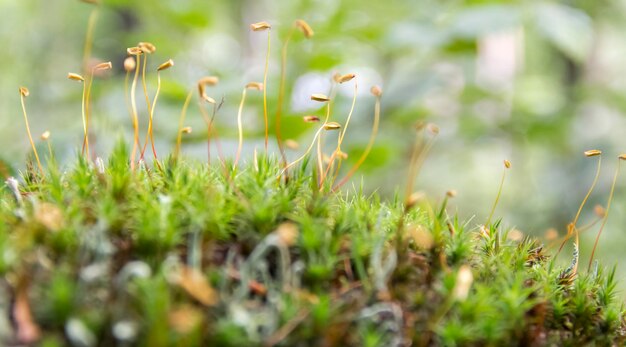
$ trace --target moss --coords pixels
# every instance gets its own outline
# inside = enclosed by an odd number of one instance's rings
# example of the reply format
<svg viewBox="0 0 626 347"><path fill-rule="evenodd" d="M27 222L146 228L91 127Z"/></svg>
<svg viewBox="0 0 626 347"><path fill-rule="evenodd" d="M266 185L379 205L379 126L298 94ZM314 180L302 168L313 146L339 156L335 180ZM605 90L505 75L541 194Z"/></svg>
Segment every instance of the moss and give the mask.
<svg viewBox="0 0 626 347"><path fill-rule="evenodd" d="M365 195L362 188L349 191L340 189L366 160L378 132L382 90L375 86L370 90L375 99L374 120L367 145L351 168L339 169L346 154L340 150L356 100L356 79L352 106L344 124L330 120L333 95L313 94L311 99L325 103L325 118L303 156L288 163L279 133L289 38L283 42L276 128L280 157L264 156L239 164L243 138L241 114L245 98L244 88L238 115L239 145L234 162L219 155L219 164L210 165L179 157L182 136L193 131L183 123L194 91L189 92L182 110L173 156L159 161L153 143L152 122L157 97L150 103L145 82L146 54L142 78L150 122L144 146L140 149L136 93L142 54L155 53L154 45L144 42L127 50L136 59L126 60L125 94L129 94L130 73L135 69L129 100L134 132L132 151L121 140L107 160L89 160L89 104L93 71L111 68L111 62L93 66L83 97L84 153L69 167L57 167L49 141L48 167L44 170L29 132L37 166L30 162L20 180L10 178L0 192L0 345L85 346L376 346L623 345L626 336L623 304L616 297L615 269L596 268L588 273L579 272L577 247L571 266L560 269L537 239L510 237L514 233L491 221L498 203L497 197L485 226L472 226L447 213L446 203L455 193L450 191L439 207L413 192L414 181L440 129L433 124L418 124L414 147L408 165L409 176L403 203L398 196L388 201L377 194ZM207 124L207 147L217 135L212 121L220 106L204 89L217 83L217 77L211 76L198 80L202 116ZM263 83L249 83L246 88L263 89L265 154L268 146L267 79L269 49L269 36ZM338 144L325 165L321 131L338 131ZM84 61L89 61L96 6L88 25ZM155 160L151 166L143 160L149 138ZM334 85L352 80L355 74L335 75ZM302 20L295 23L308 39L313 34ZM27 130L28 123L24 99L29 93L22 87L20 93ZM252 29L269 29L269 23L259 22ZM0 173L6 176L11 168L0 163ZM321 121L318 116L304 116L305 122ZM68 78L85 82L85 78L71 73ZM309 159L318 140L314 164ZM170 59L156 71L173 65ZM504 174L497 195L502 192ZM575 232L577 216L570 230Z"/></svg>
<svg viewBox="0 0 626 347"><path fill-rule="evenodd" d="M444 206L433 206L424 200L408 211L398 201L385 201L375 194L367 196L360 191L332 192L330 185L319 191L307 163L290 171L289 181L278 179L282 170L278 159L261 157L232 171L186 159L166 159L153 167L130 171L127 147L120 143L101 172L80 158L72 168L60 169L51 161L44 177L30 169L19 183L19 200L7 186L0 193L0 285L11 299L0 303L1 315L12 318L13 328L2 341L14 341L26 322L15 317L20 294L26 294L26 306L32 315L29 322L40 329L39 339L48 345L72 344L162 346L239 345L401 345L544 345L619 344L624 342L624 310L615 293L615 271L601 268L591 273L566 278L535 239L511 240L497 222L485 233L447 215Z"/></svg>

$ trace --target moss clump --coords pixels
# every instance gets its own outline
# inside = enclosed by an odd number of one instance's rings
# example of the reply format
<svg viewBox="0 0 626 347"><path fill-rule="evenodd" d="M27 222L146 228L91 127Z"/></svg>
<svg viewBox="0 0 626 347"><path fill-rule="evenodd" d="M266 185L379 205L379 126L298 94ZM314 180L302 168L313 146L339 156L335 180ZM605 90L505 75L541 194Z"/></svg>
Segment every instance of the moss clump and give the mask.
<svg viewBox="0 0 626 347"><path fill-rule="evenodd" d="M30 169L18 185L12 180L0 193L0 303L2 344L37 341L46 346L159 346L326 345L330 346L451 345L612 345L624 342L624 313L621 301L616 298L614 271L601 269L574 277L554 264L535 240L511 241L497 223L489 229L476 230L447 215L444 208L422 202L407 211L398 200L384 202L375 194L367 197L361 191L332 193L330 185L320 191L307 163L290 170L288 181L280 180L281 165L276 158L259 158L256 163L243 164L235 171L181 159L167 159L152 168L129 169L127 149L120 144L105 164L95 168L80 158L74 167L64 172L51 163L44 177Z"/></svg>

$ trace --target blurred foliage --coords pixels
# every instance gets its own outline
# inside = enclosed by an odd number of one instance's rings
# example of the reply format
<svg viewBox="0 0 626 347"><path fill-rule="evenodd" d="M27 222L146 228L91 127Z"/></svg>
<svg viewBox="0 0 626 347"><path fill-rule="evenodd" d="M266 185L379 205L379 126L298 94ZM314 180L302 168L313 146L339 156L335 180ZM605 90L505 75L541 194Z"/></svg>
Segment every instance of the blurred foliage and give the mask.
<svg viewBox="0 0 626 347"><path fill-rule="evenodd" d="M95 33L94 58L114 61L116 72L94 83L94 138L100 153L107 153L121 131L128 140L132 127L124 104L122 63L126 48L140 41L152 41L159 48L150 62L153 67L171 57L176 63L175 69L163 74L164 84L155 126L158 148L167 153L172 147L179 112L185 95L199 77L215 73L222 81L212 92L217 99L223 95L225 103L216 120L226 153L234 153L236 133L235 118L241 85L262 78L265 49L264 35L250 32L247 24L265 19L274 25L268 91L270 114L275 110L279 71L279 49L295 18L306 19L317 33L311 41L295 35L289 47L287 96L283 129L286 137L298 139L302 146L310 141L312 130L300 122L300 115L323 112L305 101L311 92L326 92L328 78L336 71L357 73L361 92L346 144L351 159L365 146L371 126L373 101L366 94L371 84L383 85L383 120L376 146L365 172L366 187L389 194L405 179L407 158L413 135L411 128L418 119L436 122L442 131L419 179L419 187L436 198L451 187L460 191L452 206L463 212L485 216L489 210L477 211L476 206L488 206L495 193L502 158L509 158L514 165L498 212L508 224L523 226L528 233L541 234L551 225L563 233L593 177L594 167L581 154L584 149L599 148L612 158L626 148L625 125L626 100L624 96L626 68L622 61L626 51L625 4L616 0L588 1L486 1L391 0L380 2L318 0L314 1L142 1L104 0ZM72 0L45 2L29 0L0 2L3 30L0 73L0 104L1 172L21 169L28 145L20 115L17 87L22 84L30 88L29 107L35 134L50 128L53 143L61 158L73 158L81 139L80 88L64 79L68 71L80 71L86 24L92 5ZM251 95L246 111L246 156L262 145L261 97ZM626 238L619 230L626 218L615 212L600 243L601 258L616 260ZM185 144L186 154L204 157L206 148L202 143L204 126L196 108L192 105L188 119L197 140ZM588 206L604 203L615 161L606 159L600 183ZM351 85L339 90L334 117L342 122L351 103ZM613 209L625 211L624 184L619 182ZM582 254L587 254L593 232L583 236ZM148 76L152 87L156 76ZM582 219L592 216L590 208Z"/></svg>

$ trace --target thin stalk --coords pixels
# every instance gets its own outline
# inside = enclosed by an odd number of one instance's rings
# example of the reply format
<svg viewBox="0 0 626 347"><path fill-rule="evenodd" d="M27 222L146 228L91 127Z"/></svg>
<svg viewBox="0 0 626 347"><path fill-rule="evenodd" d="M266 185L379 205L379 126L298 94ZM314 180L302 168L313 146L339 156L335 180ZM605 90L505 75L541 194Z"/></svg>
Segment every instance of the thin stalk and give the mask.
<svg viewBox="0 0 626 347"><path fill-rule="evenodd" d="M50 140L46 140L47 145L48 149L48 152L51 159L51 160L55 161L54 156L51 145Z"/></svg>
<svg viewBox="0 0 626 347"><path fill-rule="evenodd" d="M149 98L148 92L147 90L146 75L147 59L148 53L144 53L144 59L142 71L142 85L145 98L148 111L148 114L151 114L151 104Z"/></svg>
<svg viewBox="0 0 626 347"><path fill-rule="evenodd" d="M354 91L353 98L350 110L344 127L339 138L338 145L338 149L340 149L341 143L342 143L349 124L355 108L356 101L358 90L358 84L356 79L355 77L354 84Z"/></svg>
<svg viewBox="0 0 626 347"><path fill-rule="evenodd" d="M322 136L323 136L320 132L320 134L317 141L317 161L318 181L318 186L321 190L321 186L323 175L324 175L323 168L323 162L322 143Z"/></svg>
<svg viewBox="0 0 626 347"><path fill-rule="evenodd" d="M338 171L341 164L341 157L338 161L338 165L336 167L335 164L335 159L340 152L340 144L341 133L339 133L338 138L338 149L334 150L330 158L329 157L329 162L321 178L320 184L319 187L321 191L326 178L331 171L333 171L333 177ZM332 183L331 181L331 186L334 181L334 178Z"/></svg>
<svg viewBox="0 0 626 347"><path fill-rule="evenodd" d="M133 118L132 115L132 109L130 105L129 94L129 88L128 84L129 84L130 71L128 70L125 75L124 84L124 89L125 103L128 111L131 116L131 122Z"/></svg>
<svg viewBox="0 0 626 347"><path fill-rule="evenodd" d="M331 186L334 186L337 179L339 175L341 167L343 162L343 158L340 158L334 171L332 174Z"/></svg>
<svg viewBox="0 0 626 347"><path fill-rule="evenodd" d="M322 128L329 120L332 108L333 101L335 100L336 92L336 86L337 84L334 78L330 88L329 97L327 103L326 114L324 122L322 124ZM318 183L321 187L321 178L323 174L323 157L321 151L322 143L322 137L321 133L318 139L317 153L318 157L317 161L318 175Z"/></svg>
<svg viewBox="0 0 626 347"><path fill-rule="evenodd" d="M91 72L91 77L88 73L89 69L89 60L91 56L95 26L98 16L99 6L97 3L91 12L88 20L83 53L83 74L90 80L82 83L90 83L93 78L93 69ZM85 96L85 89L83 89L83 114L84 136L81 154L84 156L87 149L87 158L89 157L88 144L88 137L87 133L88 129L89 96ZM86 106L85 102L86 97L87 99Z"/></svg>
<svg viewBox="0 0 626 347"><path fill-rule="evenodd" d="M413 188L415 177L417 173L417 162L419 158L420 152L420 148L423 142L422 136L422 131L418 129L412 150L411 157L409 162L409 166L407 182L405 189L405 207L411 196L413 192Z"/></svg>
<svg viewBox="0 0 626 347"><path fill-rule="evenodd" d="M317 162L318 166L318 171L320 176L318 182L319 186L321 186L321 182L323 173L323 164L322 143L322 137L321 132L317 140L318 141L317 148L317 154L318 158ZM323 127L328 121L330 117L330 99L327 103L326 111L326 115L324 123L322 125L322 129L324 128Z"/></svg>
<svg viewBox="0 0 626 347"><path fill-rule="evenodd" d="M589 189L581 203L573 221L569 224L566 237L561 244L556 254L555 259L559 255L565 244L571 237L573 233L578 233L578 230L576 229L576 225L579 218L582 210L584 206L588 200L598 181L600 173L601 167L602 158L600 154L598 157L598 162L595 176L593 181Z"/></svg>
<svg viewBox="0 0 626 347"><path fill-rule="evenodd" d="M177 159L180 153L182 140L182 131L185 118L188 107L194 92L193 88L188 94L183 105L181 113L179 120L179 126L178 128L176 144L174 154L174 158Z"/></svg>
<svg viewBox="0 0 626 347"><path fill-rule="evenodd" d="M89 136L90 114L91 111L90 106L91 91L94 77L94 69L91 69L90 74L87 75L87 81L84 82L88 84L87 85L86 93L84 97L85 104L84 108L85 114L85 129L83 145L83 155L87 154L86 155L87 160L90 158L89 143Z"/></svg>
<svg viewBox="0 0 626 347"><path fill-rule="evenodd" d="M315 134L313 140L303 155L294 161L290 163L281 171L281 176L287 170L291 167L305 158L311 151L316 142L317 139L321 132L324 128L322 124Z"/></svg>
<svg viewBox="0 0 626 347"><path fill-rule="evenodd" d="M208 130L209 136L214 135L215 139L217 150L218 159L221 165L225 176L227 176L228 172L222 151L221 144L219 140L219 136L217 131L213 132L213 126L215 117L218 110L223 103L224 99L222 97L222 101L219 104L215 103L213 104L213 108L210 120L209 121Z"/></svg>
<svg viewBox="0 0 626 347"><path fill-rule="evenodd" d="M344 178L332 188L333 192L338 190L342 186L349 180L364 162L368 156L374 144L377 134L379 126L380 114L380 97L376 97L375 109L374 116L374 121L370 138L367 145L365 150L352 168L348 172Z"/></svg>
<svg viewBox="0 0 626 347"><path fill-rule="evenodd" d="M87 75L89 61L91 54L92 47L93 43L93 36L95 25L97 21L98 14L98 10L99 5L96 5L91 12L88 21L84 47L83 52L83 74Z"/></svg>
<svg viewBox="0 0 626 347"><path fill-rule="evenodd" d="M212 119L210 118L208 113L204 108L202 104L202 99L198 104L201 114L204 120L207 127L207 152L208 164L210 164L211 158L210 148L211 148L210 144L212 125Z"/></svg>
<svg viewBox="0 0 626 347"><path fill-rule="evenodd" d="M263 85L263 104L264 112L265 134L265 150L267 154L268 148L268 139L269 135L268 130L268 122L267 99L267 79L269 63L270 53L270 46L271 30L268 30L267 50L265 62L264 76Z"/></svg>
<svg viewBox="0 0 626 347"><path fill-rule="evenodd" d="M41 175L44 175L44 172L43 167L40 161L37 150L32 137L30 129L26 110L25 105L25 100L24 102L25 97L26 96L21 93L20 94L21 104L24 117L28 137L31 144L36 161Z"/></svg>
<svg viewBox="0 0 626 347"><path fill-rule="evenodd" d="M507 168L505 166L503 173L499 186L497 195L488 218L485 224L485 225L489 229L491 220L494 214L502 192L503 186L505 180Z"/></svg>
<svg viewBox="0 0 626 347"><path fill-rule="evenodd" d="M413 204L412 199L413 186L418 169L418 161L419 157L423 151L419 150L423 141L421 136L422 132L419 127L416 135L409 165L409 170L406 187L405 194L403 212L400 217L397 224L397 231L395 241L395 246L397 250L402 250L402 240L404 240L404 229L406 216ZM404 252L400 252L400 256L404 257Z"/></svg>
<svg viewBox="0 0 626 347"><path fill-rule="evenodd" d="M281 130L281 123L282 109L285 91L286 70L287 60L287 47L296 29L294 26L289 33L281 49L281 71L280 80L278 101L275 122L276 138L280 153L283 162L283 166L287 165L287 160L284 148L282 143Z"/></svg>
<svg viewBox="0 0 626 347"><path fill-rule="evenodd" d="M609 215L610 208L616 184L620 169L620 165L622 158L618 159L618 164L614 176L609 196L607 203L606 212L599 230L595 240L594 244L590 258L587 271L589 272L591 268L593 260L598 243L600 237ZM578 233L577 236L578 238Z"/></svg>
<svg viewBox="0 0 626 347"><path fill-rule="evenodd" d="M83 141L83 145L81 153L84 157L85 153L85 148L87 140L87 121L86 112L87 114L86 107L86 98L87 82L83 80L83 88L81 105L81 109L83 126L84 134Z"/></svg>
<svg viewBox="0 0 626 347"><path fill-rule="evenodd" d="M227 170L225 163L224 155L223 154L218 132L216 130L214 134L217 150L217 152L218 158L224 170L225 173ZM221 107L224 101L223 97L221 101L218 106L218 104L214 104L211 118L211 124L213 124L215 116L216 116L217 112Z"/></svg>
<svg viewBox="0 0 626 347"><path fill-rule="evenodd" d="M133 146L130 159L131 163L131 170L134 170L135 166L135 158L139 145L139 133L138 118L136 102L136 87L139 73L140 69L141 61L140 57L138 56L135 70L135 74L133 80L131 88L131 105L133 118L134 138Z"/></svg>
<svg viewBox="0 0 626 347"><path fill-rule="evenodd" d="M590 229L603 220L603 217L595 220L581 227L576 229L578 233L582 233ZM566 240L565 241L570 238L566 235L554 241L547 246L547 249L551 249L553 248L561 242L565 242L562 240Z"/></svg>
<svg viewBox="0 0 626 347"><path fill-rule="evenodd" d="M210 154L210 142L213 129L214 118L215 118L218 107L218 103L213 103L213 110L210 118L207 112L202 106L202 101L200 101L199 106L202 116L205 121L207 125L207 137L208 159L208 163L210 164L211 155ZM223 158L220 144L218 140L217 133L215 134L218 154L218 158L221 164L225 167L225 163Z"/></svg>
<svg viewBox="0 0 626 347"><path fill-rule="evenodd" d="M153 100L152 107L149 107L149 120L148 129L145 140L144 145L141 152L141 159L143 159L146 148L147 147L148 137L150 141L155 161L157 158L157 154L155 149L153 133L153 122L154 112L161 87L161 82L160 71L157 71L157 87L155 95Z"/></svg>
<svg viewBox="0 0 626 347"><path fill-rule="evenodd" d="M329 95L329 99L328 103L330 104L331 113L332 111L334 102L335 102L337 91L337 85L338 83L332 77L331 81L331 85Z"/></svg>
<svg viewBox="0 0 626 347"><path fill-rule="evenodd" d="M238 137L239 141L235 159L233 166L233 169L236 169L241 154L243 143L243 138L242 117L242 113L245 100L246 96L246 92L247 88L244 87L241 100L238 111L237 121L238 127Z"/></svg>
<svg viewBox="0 0 626 347"><path fill-rule="evenodd" d="M575 255L576 259L575 261L575 265L572 270L573 275L574 274L577 274L577 268L578 270L580 252L576 250L580 250L579 234L580 233L576 232L575 237L575 246L574 244L575 250ZM588 272L589 270L591 265L591 261L590 260ZM592 253L592 258L590 259L593 259L593 255Z"/></svg>
<svg viewBox="0 0 626 347"><path fill-rule="evenodd" d="M341 131L338 139L337 148L330 157L329 164L321 179L320 188L323 184L337 155L341 152L341 145L350 122L355 107L358 90L358 84L355 78L354 85L354 92L351 106L345 125ZM338 169L341 163L341 160L339 160Z"/></svg>
<svg viewBox="0 0 626 347"><path fill-rule="evenodd" d="M435 142L436 136L435 134L435 136L431 137L425 145L425 146L423 150L420 154L417 160L416 167L416 175L418 174L422 167L427 157Z"/></svg>

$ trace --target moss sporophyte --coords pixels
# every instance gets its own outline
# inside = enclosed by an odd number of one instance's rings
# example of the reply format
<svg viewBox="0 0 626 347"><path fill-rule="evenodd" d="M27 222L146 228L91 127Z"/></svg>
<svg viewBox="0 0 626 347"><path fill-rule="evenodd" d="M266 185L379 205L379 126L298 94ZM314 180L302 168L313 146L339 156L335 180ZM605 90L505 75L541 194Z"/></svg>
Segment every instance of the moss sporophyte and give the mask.
<svg viewBox="0 0 626 347"><path fill-rule="evenodd" d="M48 158L40 158L30 129L25 100L32 93L25 87L18 88L26 130L36 165L29 161L20 178L5 177L6 188L0 191L0 345L161 346L337 346L622 345L626 340L624 307L616 292L615 270L592 265L598 241L606 225L619 174L619 164L626 156L620 154L606 205L594 207L594 220L579 227L584 208L599 179L602 151L585 151L585 157L597 157L598 169L590 187L561 240L557 229L550 229L543 239L532 238L520 229L506 229L496 215L507 173L516 168L504 159L501 178L494 174L497 193L485 221L477 225L462 221L448 209L460 191L441 192L442 202L434 202L420 190L415 181L441 130L434 123L418 122L406 165L407 175L403 193L387 201L376 193L367 196L364 185L345 188L373 151L383 112L383 88L374 85L362 100L373 105L373 112L355 108L361 76L348 71L332 73L330 90L320 90L309 97L320 109L296 118L307 129L303 139L281 139L281 114L296 114L285 108L287 46L295 32L313 40L313 30L307 21L297 19L283 37L264 20L250 25L252 32L268 31L263 81L243 84L230 134L238 134L232 159L221 149L217 129L224 114L216 116L223 101L215 98L219 77L197 75L183 100L177 128L155 127L157 101L178 65L158 52L155 44L143 41L128 49L123 61L125 98L132 125L132 140L118 142L107 160L96 156L102 145L90 142L91 88L96 71L112 70L115 61L89 65L96 15L102 5L96 1L82 1L91 5L81 73L68 73L68 79L83 84L81 150L74 164L61 168L55 159L53 143L59 136L46 131L39 137L48 147ZM587 270L579 268L580 233L600 223ZM361 151L349 148L352 138L350 124L373 116L368 141ZM272 34L282 40L280 79L275 85L269 70ZM185 156L186 141L196 136L207 144L207 162ZM263 128L253 129L253 120L253 94L262 92ZM194 100L207 129L192 129L186 122ZM247 132L263 133L263 151L246 147ZM574 253L564 265L555 258L572 237ZM269 111L274 111L276 154L270 146ZM172 141L172 155L157 154L155 143ZM344 83L353 89L350 100L342 100L335 88ZM141 76L146 112L138 106L136 89ZM338 118L332 104L345 101L346 113ZM148 70L148 54L164 63ZM277 101L268 92L268 84L278 86ZM211 143L217 144L218 160L211 161ZM145 154L150 141L152 161ZM155 72L156 86L147 83Z"/></svg>

